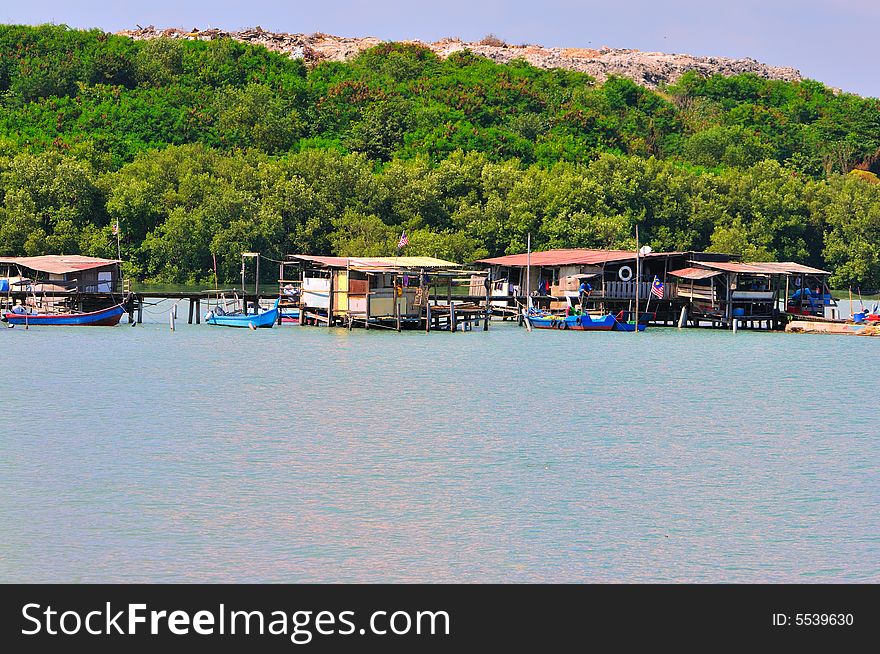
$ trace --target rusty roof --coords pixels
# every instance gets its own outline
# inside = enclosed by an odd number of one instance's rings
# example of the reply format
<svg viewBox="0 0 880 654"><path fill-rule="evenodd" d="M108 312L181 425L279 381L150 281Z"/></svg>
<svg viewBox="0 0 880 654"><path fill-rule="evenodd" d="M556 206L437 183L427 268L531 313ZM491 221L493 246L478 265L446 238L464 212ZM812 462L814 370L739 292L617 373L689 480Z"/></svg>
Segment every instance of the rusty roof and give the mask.
<svg viewBox="0 0 880 654"><path fill-rule="evenodd" d="M705 269L705 268L689 267L670 271L669 270L668 275L686 279L699 280L704 279L723 274L723 271Z"/></svg>
<svg viewBox="0 0 880 654"><path fill-rule="evenodd" d="M336 268L348 268L367 270L423 269L451 268L459 268L460 264L432 257L411 257L407 256L397 257L342 257L303 255L298 254L289 256L294 259L315 263L325 267Z"/></svg>
<svg viewBox="0 0 880 654"><path fill-rule="evenodd" d="M830 275L831 272L792 262L721 262L696 261L692 262L701 267L740 274L793 275Z"/></svg>
<svg viewBox="0 0 880 654"><path fill-rule="evenodd" d="M531 253L531 266L595 265L621 261L634 260L638 254L634 251L620 250L586 249L558 249ZM529 254L524 253L477 260L477 263L515 267L523 267L529 265ZM649 258L688 254L684 252L653 252L640 258Z"/></svg>
<svg viewBox="0 0 880 654"><path fill-rule="evenodd" d="M77 255L45 255L30 257L10 257L0 258L0 264L14 264L31 270L53 274L65 274L99 268L119 263L121 261Z"/></svg>

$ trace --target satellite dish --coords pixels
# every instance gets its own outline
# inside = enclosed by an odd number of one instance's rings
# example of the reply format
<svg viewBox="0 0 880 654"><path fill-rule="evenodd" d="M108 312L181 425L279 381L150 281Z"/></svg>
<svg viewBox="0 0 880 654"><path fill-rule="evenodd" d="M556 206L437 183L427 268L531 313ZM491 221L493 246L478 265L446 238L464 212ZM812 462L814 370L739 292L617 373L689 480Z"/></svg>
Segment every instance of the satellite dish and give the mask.
<svg viewBox="0 0 880 654"><path fill-rule="evenodd" d="M650 246L646 245L642 247L641 247L639 251L640 256L645 256L651 253L652 252L652 248Z"/></svg>

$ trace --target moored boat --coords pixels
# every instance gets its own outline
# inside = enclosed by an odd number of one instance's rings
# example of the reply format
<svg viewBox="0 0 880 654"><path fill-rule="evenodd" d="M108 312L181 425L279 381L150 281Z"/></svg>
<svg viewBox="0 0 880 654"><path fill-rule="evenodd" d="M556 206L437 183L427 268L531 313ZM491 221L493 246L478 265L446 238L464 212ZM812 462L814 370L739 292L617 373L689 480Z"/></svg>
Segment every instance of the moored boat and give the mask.
<svg viewBox="0 0 880 654"><path fill-rule="evenodd" d="M636 329L635 321L630 319L630 312L626 311L621 311L615 316L613 316L614 320L613 331L634 332ZM653 313L642 313L639 318L637 329L641 332L646 330L649 322L653 318Z"/></svg>
<svg viewBox="0 0 880 654"><path fill-rule="evenodd" d="M29 313L22 307L15 307L21 311L12 310L4 315L4 320L11 325L24 325L28 326L35 325L70 326L113 326L119 323L121 317L126 311L122 304L118 304L111 307L91 312L73 313Z"/></svg>
<svg viewBox="0 0 880 654"><path fill-rule="evenodd" d="M278 315L280 298L276 300L272 308L255 314L246 314L240 311L232 313L225 313L220 306L208 312L205 317L206 324L219 326L252 328L272 328L277 321Z"/></svg>
<svg viewBox="0 0 880 654"><path fill-rule="evenodd" d="M294 323L299 324L300 322L300 308L289 308L280 310L281 316L281 320L282 324L290 324Z"/></svg>
<svg viewBox="0 0 880 654"><path fill-rule="evenodd" d="M595 317L588 314L561 316L533 310L528 316L531 327L539 329L553 329L583 331L611 331L616 321L611 314Z"/></svg>

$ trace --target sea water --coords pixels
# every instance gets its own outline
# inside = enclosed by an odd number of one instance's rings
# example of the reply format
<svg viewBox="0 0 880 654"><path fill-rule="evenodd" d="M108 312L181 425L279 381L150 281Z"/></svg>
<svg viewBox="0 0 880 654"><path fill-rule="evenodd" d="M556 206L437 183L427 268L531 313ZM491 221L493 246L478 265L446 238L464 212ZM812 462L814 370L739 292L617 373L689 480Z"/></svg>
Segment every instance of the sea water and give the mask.
<svg viewBox="0 0 880 654"><path fill-rule="evenodd" d="M290 326L254 331L178 323L174 333L160 304L140 327L3 329L0 333L5 377L0 445L0 581L69 582L623 582L880 581L880 415L876 376L880 339L700 329L651 328L646 334L527 331L511 323L492 322L490 332L369 331Z"/></svg>

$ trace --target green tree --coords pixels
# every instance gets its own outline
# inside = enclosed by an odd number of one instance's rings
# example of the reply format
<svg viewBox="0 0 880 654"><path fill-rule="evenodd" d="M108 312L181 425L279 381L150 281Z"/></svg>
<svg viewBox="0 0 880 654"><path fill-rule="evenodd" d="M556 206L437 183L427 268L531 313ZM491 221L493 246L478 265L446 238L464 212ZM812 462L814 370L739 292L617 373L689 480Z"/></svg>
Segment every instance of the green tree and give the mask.
<svg viewBox="0 0 880 654"><path fill-rule="evenodd" d="M242 89L230 87L220 96L217 124L220 139L231 146L243 148L254 148L270 153L289 150L296 142L303 128L299 113L285 102L269 88L262 84L250 84Z"/></svg>

